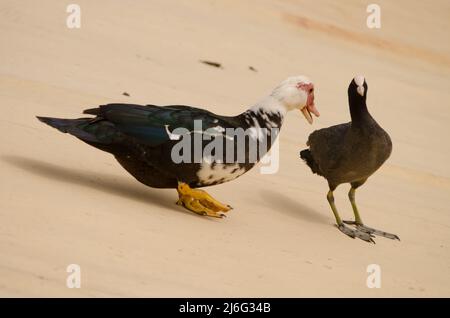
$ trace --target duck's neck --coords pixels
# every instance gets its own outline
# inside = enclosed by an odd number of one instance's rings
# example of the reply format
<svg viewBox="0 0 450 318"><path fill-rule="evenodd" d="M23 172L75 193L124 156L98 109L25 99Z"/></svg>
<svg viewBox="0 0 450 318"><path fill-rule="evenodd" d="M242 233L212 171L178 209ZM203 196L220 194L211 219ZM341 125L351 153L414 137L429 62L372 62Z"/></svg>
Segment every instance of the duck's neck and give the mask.
<svg viewBox="0 0 450 318"><path fill-rule="evenodd" d="M249 133L249 137L257 141L258 145L257 160L258 161L270 150L277 138L285 116L287 112L287 110L282 103L273 96L269 96L259 102L240 115L241 123L242 127Z"/></svg>
<svg viewBox="0 0 450 318"><path fill-rule="evenodd" d="M276 128L280 129L287 111L286 107L278 100L272 96L268 96L253 106L243 113L241 115L249 127L254 127L265 128L269 129Z"/></svg>
<svg viewBox="0 0 450 318"><path fill-rule="evenodd" d="M352 123L353 126L360 127L364 127L367 122L372 120L372 118L368 110L365 99L359 98L354 98L356 99L349 98L350 111Z"/></svg>

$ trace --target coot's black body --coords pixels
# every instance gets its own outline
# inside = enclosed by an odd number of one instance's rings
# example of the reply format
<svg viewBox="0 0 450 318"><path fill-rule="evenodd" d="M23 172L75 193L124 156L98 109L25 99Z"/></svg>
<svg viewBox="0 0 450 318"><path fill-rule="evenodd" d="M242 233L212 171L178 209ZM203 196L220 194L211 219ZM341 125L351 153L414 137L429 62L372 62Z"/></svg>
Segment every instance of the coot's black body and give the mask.
<svg viewBox="0 0 450 318"><path fill-rule="evenodd" d="M392 151L392 142L390 136L375 120L370 114L367 108L366 102L368 86L363 76L358 76L353 79L348 88L348 96L351 118L351 122L333 126L315 131L310 135L307 144L310 148L301 151L300 156L307 164L311 168L312 172L324 177L328 182L330 191L328 193L327 198L333 211L339 229L350 237L357 237L369 242L373 242L372 233L394 239L399 239L396 235L380 231L364 226L355 202L355 190L363 184L374 172L378 170L389 157ZM344 183L351 183L349 196L355 215L355 221L342 221L335 206L333 192L337 186ZM357 229L353 230L345 226L344 223L357 225Z"/></svg>
<svg viewBox="0 0 450 318"><path fill-rule="evenodd" d="M348 123L333 126L315 131L310 135L308 141L309 149L301 151L301 156L307 163L313 172L326 178L332 189L343 183L364 183L366 179L382 166L382 165L389 157L392 151L392 144L391 139L387 132L378 124L368 111L365 100L367 92L367 84L364 82L365 92L364 97L356 93L356 85L353 81L348 90L350 110L352 121Z"/></svg>

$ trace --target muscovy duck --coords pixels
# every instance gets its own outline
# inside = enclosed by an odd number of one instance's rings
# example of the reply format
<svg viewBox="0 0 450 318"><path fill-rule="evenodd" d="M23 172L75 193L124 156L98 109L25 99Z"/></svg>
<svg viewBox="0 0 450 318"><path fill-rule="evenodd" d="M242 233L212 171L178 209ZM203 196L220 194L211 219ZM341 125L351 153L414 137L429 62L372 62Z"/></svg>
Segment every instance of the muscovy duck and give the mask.
<svg viewBox="0 0 450 318"><path fill-rule="evenodd" d="M392 151L392 144L390 136L375 120L368 111L366 103L368 86L364 76L356 76L351 82L348 88L348 99L351 117L351 122L314 131L309 137L307 144L310 148L301 151L300 156L308 165L314 173L324 177L328 181L329 187L327 198L335 217L339 230L353 238L357 237L365 241L375 243L372 235L377 235L392 239L400 239L397 235L384 232L365 226L361 218L355 202L355 192L357 188L364 184L367 180L389 157ZM351 188L348 194L355 217L355 221L342 221L335 206L333 192L341 183L351 183ZM355 225L356 229L348 228L345 224Z"/></svg>
<svg viewBox="0 0 450 318"><path fill-rule="evenodd" d="M221 116L200 108L178 105L167 106L122 104L109 104L85 110L85 114L95 115L96 117L73 119L65 119L45 117L36 117L41 121L61 131L72 135L90 145L114 155L118 162L141 183L154 188L176 188L179 196L178 204L196 213L214 217L222 217L231 207L216 200L204 191L196 188L219 184L235 179L251 169L270 148L287 112L294 109L299 109L310 124L313 120L311 115L320 116L314 104L314 85L306 76L295 76L287 79L274 89L271 94L243 113L236 116ZM253 161L249 142L242 144L234 130L246 133L245 140L265 141L268 145L265 149L259 152ZM221 138L219 146L231 141L231 148L226 147L222 149L227 160L223 160L217 155L218 148L204 156L204 150L211 147L212 142ZM179 147L187 140L188 147ZM201 148L200 155L196 150L196 145ZM244 155L239 157L243 151Z"/></svg>

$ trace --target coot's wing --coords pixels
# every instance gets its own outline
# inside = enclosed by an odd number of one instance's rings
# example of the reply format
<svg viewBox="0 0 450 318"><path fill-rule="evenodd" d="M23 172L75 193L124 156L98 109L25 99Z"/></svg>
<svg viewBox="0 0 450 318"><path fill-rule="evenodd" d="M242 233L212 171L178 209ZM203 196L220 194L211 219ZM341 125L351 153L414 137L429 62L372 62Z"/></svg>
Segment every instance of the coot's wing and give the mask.
<svg viewBox="0 0 450 318"><path fill-rule="evenodd" d="M345 123L314 131L309 137L308 142L312 156L316 164L319 166L320 170L325 176L330 174L335 169L339 166L339 161L345 153L345 138L351 127L351 123Z"/></svg>

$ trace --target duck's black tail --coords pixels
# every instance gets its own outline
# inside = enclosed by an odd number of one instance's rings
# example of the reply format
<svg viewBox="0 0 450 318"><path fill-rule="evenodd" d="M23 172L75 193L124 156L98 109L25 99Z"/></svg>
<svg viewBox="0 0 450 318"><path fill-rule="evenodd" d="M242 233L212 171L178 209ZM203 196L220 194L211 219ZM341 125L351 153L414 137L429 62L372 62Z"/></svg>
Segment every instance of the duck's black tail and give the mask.
<svg viewBox="0 0 450 318"><path fill-rule="evenodd" d="M67 119L54 118L48 117L44 117L36 116L40 121L47 124L52 127L55 128L64 133L68 133L84 141L89 142L99 142L95 135L89 132L84 129L91 121L92 123L92 118Z"/></svg>
<svg viewBox="0 0 450 318"><path fill-rule="evenodd" d="M320 170L311 153L309 149L305 149L301 151L300 152L300 156L311 169L313 173L320 175L322 175L321 174Z"/></svg>

